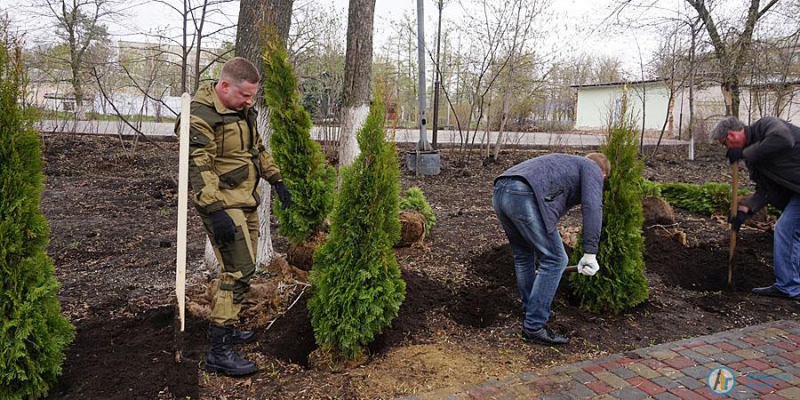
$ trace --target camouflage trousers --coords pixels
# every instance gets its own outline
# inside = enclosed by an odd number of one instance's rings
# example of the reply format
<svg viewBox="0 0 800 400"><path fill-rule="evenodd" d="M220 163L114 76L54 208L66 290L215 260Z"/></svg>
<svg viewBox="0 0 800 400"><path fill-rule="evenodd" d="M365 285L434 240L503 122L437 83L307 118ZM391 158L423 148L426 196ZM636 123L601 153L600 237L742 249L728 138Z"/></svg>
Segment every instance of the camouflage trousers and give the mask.
<svg viewBox="0 0 800 400"><path fill-rule="evenodd" d="M234 241L220 246L215 243L210 216L201 214L206 232L214 247L214 251L220 267L220 285L213 302L211 318L213 323L220 326L228 326L233 324L237 321L243 299L250 286L250 281L255 271L255 263L259 233L259 220L257 210L246 210L233 208L224 210L231 218L236 226L237 230Z"/></svg>

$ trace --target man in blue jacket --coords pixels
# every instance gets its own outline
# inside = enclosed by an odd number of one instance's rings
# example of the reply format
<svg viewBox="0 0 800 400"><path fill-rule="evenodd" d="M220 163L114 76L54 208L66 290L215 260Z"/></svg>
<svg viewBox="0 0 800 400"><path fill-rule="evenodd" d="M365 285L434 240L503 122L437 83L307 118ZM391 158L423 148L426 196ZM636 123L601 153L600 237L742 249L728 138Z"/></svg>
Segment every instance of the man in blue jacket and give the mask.
<svg viewBox="0 0 800 400"><path fill-rule="evenodd" d="M550 307L568 259L557 226L558 220L577 204L582 204L584 254L578 265L578 272L592 277L600 268L596 258L601 231L602 219L603 182L610 172L610 165L604 154L592 153L585 157L562 154L550 154L528 160L509 169L495 179L493 201L495 211L512 247L518 288L525 313L522 336L525 341L547 345L568 344L568 338L555 333L546 326L550 313Z"/></svg>
<svg viewBox="0 0 800 400"><path fill-rule="evenodd" d="M746 127L737 117L729 116L720 121L711 132L711 139L717 141L727 148L727 157L731 164L744 160L756 185L756 193L746 201L738 205L737 213L728 217L734 229L738 230L747 217L758 211L766 205L770 204L783 211L775 226L773 247L775 283L770 286L752 289L753 294L783 298L800 299L800 128L786 121L772 117L765 117Z"/></svg>

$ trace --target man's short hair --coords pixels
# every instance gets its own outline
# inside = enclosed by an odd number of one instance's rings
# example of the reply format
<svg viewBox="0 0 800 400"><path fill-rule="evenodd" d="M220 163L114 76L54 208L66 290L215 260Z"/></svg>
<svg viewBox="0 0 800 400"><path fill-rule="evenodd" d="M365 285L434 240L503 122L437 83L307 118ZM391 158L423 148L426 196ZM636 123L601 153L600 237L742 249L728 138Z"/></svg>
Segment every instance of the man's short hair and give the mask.
<svg viewBox="0 0 800 400"><path fill-rule="evenodd" d="M718 122L712 130L710 134L710 141L716 142L723 138L726 138L728 134L728 131L738 131L745 128L745 125L737 117L733 116L727 116Z"/></svg>
<svg viewBox="0 0 800 400"><path fill-rule="evenodd" d="M610 171L611 167L608 158L604 154L600 153L590 153L585 157L595 162L606 176L610 175Z"/></svg>
<svg viewBox="0 0 800 400"><path fill-rule="evenodd" d="M238 85L245 81L252 83L258 83L260 80L260 75L258 70L253 63L246 59L241 57L235 57L225 63L220 74L220 79L225 79L234 85Z"/></svg>

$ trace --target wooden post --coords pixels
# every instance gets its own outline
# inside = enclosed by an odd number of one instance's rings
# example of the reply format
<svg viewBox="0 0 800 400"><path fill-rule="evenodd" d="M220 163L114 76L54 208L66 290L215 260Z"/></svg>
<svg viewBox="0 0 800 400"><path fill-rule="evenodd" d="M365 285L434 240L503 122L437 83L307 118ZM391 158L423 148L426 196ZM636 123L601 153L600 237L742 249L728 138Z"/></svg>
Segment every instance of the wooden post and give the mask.
<svg viewBox="0 0 800 400"><path fill-rule="evenodd" d="M738 174L739 166L737 161L731 164L732 169L732 182L731 205L731 210L730 212L731 216L736 217L738 210ZM728 285L733 287L733 271L735 263L735 252L737 232L732 225L730 229L729 252Z"/></svg>
<svg viewBox="0 0 800 400"><path fill-rule="evenodd" d="M185 327L185 295L186 261L187 223L188 183L189 145L190 107L191 97L188 93L184 93L181 98L180 134L179 135L179 165L178 192L177 239L176 293L180 322L180 332L183 332Z"/></svg>

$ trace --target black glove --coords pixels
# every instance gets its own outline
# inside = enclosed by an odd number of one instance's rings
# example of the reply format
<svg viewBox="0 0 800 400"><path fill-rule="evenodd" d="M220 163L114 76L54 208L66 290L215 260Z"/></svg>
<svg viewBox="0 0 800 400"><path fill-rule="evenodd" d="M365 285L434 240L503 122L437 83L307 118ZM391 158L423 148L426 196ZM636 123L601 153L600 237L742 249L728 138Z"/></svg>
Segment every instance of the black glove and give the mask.
<svg viewBox="0 0 800 400"><path fill-rule="evenodd" d="M277 181L274 185L275 190L280 201L282 205L280 210L285 210L292 204L291 195L285 185L282 181Z"/></svg>
<svg viewBox="0 0 800 400"><path fill-rule="evenodd" d="M731 226L735 231L739 231L740 227L744 223L748 216L748 213L737 209L737 213L734 217L731 213L728 217L728 221L731 225Z"/></svg>
<svg viewBox="0 0 800 400"><path fill-rule="evenodd" d="M726 156L731 164L743 159L743 149L739 147L734 147L727 150Z"/></svg>
<svg viewBox="0 0 800 400"><path fill-rule="evenodd" d="M211 213L212 226L215 242L218 247L234 241L236 232L236 227L233 221L227 213L223 210L218 210Z"/></svg>

